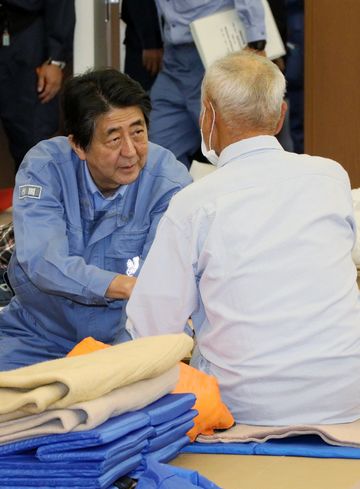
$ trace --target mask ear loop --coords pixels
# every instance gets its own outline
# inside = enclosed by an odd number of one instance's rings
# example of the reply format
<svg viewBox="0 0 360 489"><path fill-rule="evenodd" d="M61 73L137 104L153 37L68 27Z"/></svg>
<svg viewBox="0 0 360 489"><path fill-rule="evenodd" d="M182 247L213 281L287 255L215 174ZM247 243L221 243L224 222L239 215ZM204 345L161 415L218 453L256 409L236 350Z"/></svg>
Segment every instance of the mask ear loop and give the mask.
<svg viewBox="0 0 360 489"><path fill-rule="evenodd" d="M211 151L211 141L215 123L215 118L216 116L214 108L211 102L209 102L212 110L213 115L211 128L209 138L209 151ZM204 110L201 119L201 124L200 131L203 138L203 129L202 131L204 119L206 111L206 107L204 105Z"/></svg>
<svg viewBox="0 0 360 489"><path fill-rule="evenodd" d="M201 122L201 126L200 128L202 134L202 129L205 115L206 111L206 107L204 105L204 109L202 113Z"/></svg>
<svg viewBox="0 0 360 489"><path fill-rule="evenodd" d="M209 148L210 152L212 150L211 143L212 136L214 128L216 115L215 112L214 108L211 102L209 102L212 110L213 116L211 128L209 138Z"/></svg>
<svg viewBox="0 0 360 489"><path fill-rule="evenodd" d="M207 150L205 141L204 140L203 131L203 124L206 111L207 110L205 106L204 105L204 109L202 113L201 120L200 131L202 139L203 142L204 141L205 151L206 150Z"/></svg>

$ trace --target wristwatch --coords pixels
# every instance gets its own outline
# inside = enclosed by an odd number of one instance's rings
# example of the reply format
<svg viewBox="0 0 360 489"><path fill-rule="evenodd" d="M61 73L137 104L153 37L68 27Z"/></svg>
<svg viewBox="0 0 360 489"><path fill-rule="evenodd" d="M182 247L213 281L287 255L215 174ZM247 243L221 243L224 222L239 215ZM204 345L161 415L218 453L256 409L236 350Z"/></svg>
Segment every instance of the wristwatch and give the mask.
<svg viewBox="0 0 360 489"><path fill-rule="evenodd" d="M265 48L266 44L266 40L258 40L256 41L248 42L248 47L254 50L259 51L263 51Z"/></svg>
<svg viewBox="0 0 360 489"><path fill-rule="evenodd" d="M52 65L58 66L62 71L65 68L66 64L64 61L55 60L51 58L49 58L47 62L47 64Z"/></svg>

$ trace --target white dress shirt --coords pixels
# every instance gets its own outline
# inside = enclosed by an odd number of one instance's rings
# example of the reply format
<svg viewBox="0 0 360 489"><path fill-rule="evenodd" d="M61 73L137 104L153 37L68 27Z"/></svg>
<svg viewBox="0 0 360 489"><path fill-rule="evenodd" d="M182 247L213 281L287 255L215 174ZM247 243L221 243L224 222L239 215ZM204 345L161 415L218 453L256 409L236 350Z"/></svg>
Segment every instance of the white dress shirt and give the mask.
<svg viewBox="0 0 360 489"><path fill-rule="evenodd" d="M127 307L129 329L133 337L181 332L188 317L192 316L198 345L193 364L218 378L224 402L229 406L237 422L249 424L282 425L298 423L335 423L351 421L360 417L360 308L355 266L350 255L355 241L355 227L348 175L339 164L328 159L285 152L273 136L258 136L230 145L221 153L218 170L183 190L174 197L158 228L156 237Z"/></svg>

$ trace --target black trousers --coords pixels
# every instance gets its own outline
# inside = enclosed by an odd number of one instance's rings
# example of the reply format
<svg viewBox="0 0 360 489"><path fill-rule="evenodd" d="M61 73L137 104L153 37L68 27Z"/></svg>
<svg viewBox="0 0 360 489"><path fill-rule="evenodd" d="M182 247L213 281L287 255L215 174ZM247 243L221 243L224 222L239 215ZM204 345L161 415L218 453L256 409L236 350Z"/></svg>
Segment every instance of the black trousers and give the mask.
<svg viewBox="0 0 360 489"><path fill-rule="evenodd" d="M17 169L27 151L39 141L50 137L57 132L59 124L59 101L57 96L47 104L41 104L38 97L36 67L40 66L46 58L44 50L45 43L44 38L45 26L42 18L38 18L25 30L11 36L9 47L0 46L0 116L9 144L9 148Z"/></svg>

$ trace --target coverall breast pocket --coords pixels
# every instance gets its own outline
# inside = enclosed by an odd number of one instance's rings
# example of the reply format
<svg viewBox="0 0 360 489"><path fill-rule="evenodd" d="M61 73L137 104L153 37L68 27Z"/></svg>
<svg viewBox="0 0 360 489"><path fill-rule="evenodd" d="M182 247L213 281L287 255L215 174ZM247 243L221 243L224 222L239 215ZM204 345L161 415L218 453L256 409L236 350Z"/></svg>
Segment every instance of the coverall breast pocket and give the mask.
<svg viewBox="0 0 360 489"><path fill-rule="evenodd" d="M195 9L202 7L210 3L211 0L174 0L173 5L174 3L174 8L177 12L182 13L184 13L189 12L189 13Z"/></svg>
<svg viewBox="0 0 360 489"><path fill-rule="evenodd" d="M135 275L139 267L143 248L146 240L147 232L139 232L135 233L130 233L126 235L119 233L114 233L111 238L111 243L106 255L105 263L107 271L108 270L131 276Z"/></svg>

